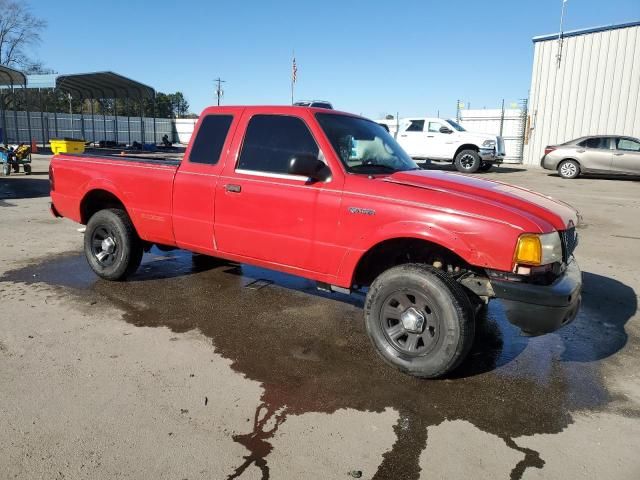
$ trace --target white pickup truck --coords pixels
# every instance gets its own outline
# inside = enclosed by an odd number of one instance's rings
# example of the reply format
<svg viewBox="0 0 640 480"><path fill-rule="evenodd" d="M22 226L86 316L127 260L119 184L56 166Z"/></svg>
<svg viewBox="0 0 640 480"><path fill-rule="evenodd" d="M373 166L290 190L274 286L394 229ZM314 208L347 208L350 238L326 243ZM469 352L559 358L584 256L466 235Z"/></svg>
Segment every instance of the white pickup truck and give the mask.
<svg viewBox="0 0 640 480"><path fill-rule="evenodd" d="M472 173L478 171L488 171L493 165L503 163L505 151L503 137L487 134L468 132L455 121L436 118L408 118L400 120L397 126L396 138L398 142L409 155L414 158L449 162L454 164L458 171L465 173ZM390 127L396 127L395 120L385 122Z"/></svg>

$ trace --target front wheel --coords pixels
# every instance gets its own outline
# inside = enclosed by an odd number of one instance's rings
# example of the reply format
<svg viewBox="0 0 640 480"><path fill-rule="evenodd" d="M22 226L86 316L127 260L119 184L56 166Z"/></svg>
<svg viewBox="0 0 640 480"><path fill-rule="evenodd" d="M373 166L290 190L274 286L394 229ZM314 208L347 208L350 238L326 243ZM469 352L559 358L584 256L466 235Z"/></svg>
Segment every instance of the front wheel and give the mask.
<svg viewBox="0 0 640 480"><path fill-rule="evenodd" d="M121 209L106 209L99 211L92 216L87 224L84 237L84 252L90 266L97 275L108 280L123 280L137 269L141 262L143 254L143 246L127 213Z"/></svg>
<svg viewBox="0 0 640 480"><path fill-rule="evenodd" d="M466 356L473 342L475 327L472 309L467 295L461 286L442 271L420 264L405 264L390 269L382 273L372 284L367 295L365 305L365 326L370 340L384 361L404 372L417 377L430 378L441 376L455 369Z"/></svg>
<svg viewBox="0 0 640 480"><path fill-rule="evenodd" d="M454 163L457 170L463 173L474 173L478 171L481 167L482 161L477 151L473 150L462 150L455 158Z"/></svg>

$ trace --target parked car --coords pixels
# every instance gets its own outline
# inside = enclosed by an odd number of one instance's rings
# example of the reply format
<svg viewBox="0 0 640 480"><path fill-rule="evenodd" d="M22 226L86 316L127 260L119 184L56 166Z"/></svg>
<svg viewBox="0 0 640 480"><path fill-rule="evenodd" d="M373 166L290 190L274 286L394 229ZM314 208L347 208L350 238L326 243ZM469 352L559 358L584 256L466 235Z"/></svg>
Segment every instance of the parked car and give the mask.
<svg viewBox="0 0 640 480"><path fill-rule="evenodd" d="M438 118L410 118L402 121L398 127L397 137L398 142L411 157L419 159L426 159L453 163L458 171L465 173L473 173L477 171L489 171L493 165L502 163L505 155L504 140L499 136L469 132L452 119L446 120Z"/></svg>
<svg viewBox="0 0 640 480"><path fill-rule="evenodd" d="M310 100L308 101L299 101L294 103L294 106L313 107L318 108L333 109L333 107L331 103L327 101L317 100Z"/></svg>
<svg viewBox="0 0 640 480"><path fill-rule="evenodd" d="M625 175L640 175L640 140L629 136L602 135L581 137L559 145L552 145L545 148L541 163L542 167L549 170L556 170L561 177L568 179L573 179L584 173L591 173Z"/></svg>
<svg viewBox="0 0 640 480"><path fill-rule="evenodd" d="M477 308L494 297L502 300L508 319L530 335L551 332L575 319L581 299L581 274L573 255L577 242L578 213L568 205L521 188L445 172L421 170L382 126L362 117L326 109L291 107L214 107L204 110L182 161L123 156L55 155L50 166L52 213L86 225L83 250L94 273L108 280L121 280L137 271L144 252L156 244L162 249L176 247L237 262L247 263L313 279L320 289L348 293L358 289L366 292L364 325L374 347L386 362L416 377L436 377L451 371L465 358L473 342ZM233 301L212 296L210 301Z"/></svg>

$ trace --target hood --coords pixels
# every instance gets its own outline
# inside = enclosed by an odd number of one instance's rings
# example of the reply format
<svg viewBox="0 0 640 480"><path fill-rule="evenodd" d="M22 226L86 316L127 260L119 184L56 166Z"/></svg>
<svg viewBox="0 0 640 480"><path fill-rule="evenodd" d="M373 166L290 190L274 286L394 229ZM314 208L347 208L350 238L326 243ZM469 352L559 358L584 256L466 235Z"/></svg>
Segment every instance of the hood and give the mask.
<svg viewBox="0 0 640 480"><path fill-rule="evenodd" d="M385 178L385 181L417 188L422 188L484 201L506 209L515 210L525 214L529 217L535 217L552 226L557 230L563 230L578 224L578 213L574 208L565 203L527 189L500 182L484 180L455 173L432 171L407 171L397 173Z"/></svg>

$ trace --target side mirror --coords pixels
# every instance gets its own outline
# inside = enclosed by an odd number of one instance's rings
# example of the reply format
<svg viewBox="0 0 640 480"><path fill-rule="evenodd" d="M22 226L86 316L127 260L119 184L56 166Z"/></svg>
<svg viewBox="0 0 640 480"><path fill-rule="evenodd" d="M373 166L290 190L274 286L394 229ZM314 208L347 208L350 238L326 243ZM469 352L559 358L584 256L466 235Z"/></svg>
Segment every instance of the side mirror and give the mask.
<svg viewBox="0 0 640 480"><path fill-rule="evenodd" d="M315 181L325 181L331 177L331 173L327 165L316 157L310 154L299 154L291 157L289 162L288 173L292 175L296 175L308 177Z"/></svg>
<svg viewBox="0 0 640 480"><path fill-rule="evenodd" d="M445 134L450 134L454 132L450 129L444 126L442 126L439 130L439 132Z"/></svg>

